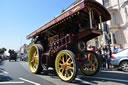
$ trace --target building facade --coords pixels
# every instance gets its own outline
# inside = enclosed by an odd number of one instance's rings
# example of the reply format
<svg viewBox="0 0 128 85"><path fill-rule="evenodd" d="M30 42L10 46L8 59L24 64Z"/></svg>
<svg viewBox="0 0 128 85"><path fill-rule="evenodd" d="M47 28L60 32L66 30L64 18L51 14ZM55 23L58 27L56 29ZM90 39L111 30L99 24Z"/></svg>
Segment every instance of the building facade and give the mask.
<svg viewBox="0 0 128 85"><path fill-rule="evenodd" d="M128 0L103 0L103 3L106 8L107 8L111 15L111 20L108 22L107 22L109 26L109 30L111 39L111 45L115 45L119 46L120 45L125 48L128 48Z"/></svg>
<svg viewBox="0 0 128 85"><path fill-rule="evenodd" d="M116 46L117 46L117 47L121 45L124 48L128 48L128 0L102 0L103 4L107 9L109 12L111 16L111 20L109 21L107 21L108 26L107 27L108 28L107 31L109 31L109 36L107 35L106 30L105 28L103 34L103 35L100 36L95 39L94 39L90 41L89 40L89 44L93 45L97 47L100 47L108 44L106 38L107 37L111 38L110 39L110 43L111 47ZM102 27L104 28L106 27L104 27Z"/></svg>

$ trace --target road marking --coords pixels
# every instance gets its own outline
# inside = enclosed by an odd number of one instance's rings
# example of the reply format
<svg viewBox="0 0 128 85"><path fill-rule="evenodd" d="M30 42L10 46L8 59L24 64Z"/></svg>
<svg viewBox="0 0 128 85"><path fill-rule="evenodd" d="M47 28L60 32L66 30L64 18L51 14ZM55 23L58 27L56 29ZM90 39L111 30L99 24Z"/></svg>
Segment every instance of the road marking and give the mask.
<svg viewBox="0 0 128 85"><path fill-rule="evenodd" d="M9 73L3 70L1 70L3 73L7 74Z"/></svg>
<svg viewBox="0 0 128 85"><path fill-rule="evenodd" d="M31 83L36 85L40 85L40 84L29 80L22 78L18 78L21 80Z"/></svg>
<svg viewBox="0 0 128 85"><path fill-rule="evenodd" d="M124 80L118 79L109 78L97 77L91 77L87 76L86 78L90 78L101 79L113 81L125 82L128 83L128 80Z"/></svg>
<svg viewBox="0 0 128 85"><path fill-rule="evenodd" d="M20 82L17 81L15 82L0 82L0 84L3 84L1 85L6 84L23 84L25 82L20 81L22 82L18 81Z"/></svg>
<svg viewBox="0 0 128 85"><path fill-rule="evenodd" d="M81 81L83 83L89 85L97 85L94 83L92 83L81 79L77 78L75 80Z"/></svg>

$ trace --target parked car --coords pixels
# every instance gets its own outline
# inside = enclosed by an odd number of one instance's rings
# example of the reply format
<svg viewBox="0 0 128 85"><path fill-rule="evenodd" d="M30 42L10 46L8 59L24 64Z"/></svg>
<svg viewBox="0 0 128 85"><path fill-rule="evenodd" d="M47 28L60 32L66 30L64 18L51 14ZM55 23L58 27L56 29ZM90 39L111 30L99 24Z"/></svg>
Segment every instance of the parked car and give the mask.
<svg viewBox="0 0 128 85"><path fill-rule="evenodd" d="M112 54L110 63L115 67L115 66L120 68L122 70L126 72L128 72L128 49L125 49L115 54Z"/></svg>

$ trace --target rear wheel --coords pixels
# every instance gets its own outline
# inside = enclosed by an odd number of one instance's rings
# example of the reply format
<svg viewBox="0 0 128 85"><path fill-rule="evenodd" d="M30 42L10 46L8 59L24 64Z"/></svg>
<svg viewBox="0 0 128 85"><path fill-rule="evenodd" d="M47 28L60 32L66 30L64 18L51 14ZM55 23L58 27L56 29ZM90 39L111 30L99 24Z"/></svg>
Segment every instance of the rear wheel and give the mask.
<svg viewBox="0 0 128 85"><path fill-rule="evenodd" d="M32 45L29 51L28 59L29 65L29 67L32 73L38 74L39 73L42 71L41 60L41 54L43 51L43 47L39 44L35 44L33 45Z"/></svg>
<svg viewBox="0 0 128 85"><path fill-rule="evenodd" d="M62 50L64 51L60 51L57 56L55 62L55 68L57 73L61 80L68 82L70 82L74 80L77 74L77 69L78 71L77 66L77 64L75 56L71 51L67 50Z"/></svg>
<svg viewBox="0 0 128 85"><path fill-rule="evenodd" d="M123 71L128 72L128 61L123 61L120 66Z"/></svg>
<svg viewBox="0 0 128 85"><path fill-rule="evenodd" d="M80 69L83 74L87 76L91 76L96 74L99 70L100 66L99 58L94 52L90 51L86 51L84 54L83 60L82 61L80 65Z"/></svg>

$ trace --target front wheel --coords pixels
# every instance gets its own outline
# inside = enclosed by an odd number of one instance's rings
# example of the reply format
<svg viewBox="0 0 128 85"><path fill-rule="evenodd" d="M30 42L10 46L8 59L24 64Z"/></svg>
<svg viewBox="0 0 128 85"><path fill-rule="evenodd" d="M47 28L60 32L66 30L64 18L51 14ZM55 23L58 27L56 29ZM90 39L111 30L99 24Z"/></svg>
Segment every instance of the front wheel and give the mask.
<svg viewBox="0 0 128 85"><path fill-rule="evenodd" d="M91 51L86 51L83 56L83 59L80 65L80 69L83 74L87 76L93 76L94 75L99 71L100 67L100 62L99 57L96 55L97 54Z"/></svg>
<svg viewBox="0 0 128 85"><path fill-rule="evenodd" d="M72 82L75 78L77 74L77 69L78 71L77 66L77 64L75 56L71 51L67 50L62 50L64 51L60 51L57 56L55 62L55 68L57 73L61 80L68 82Z"/></svg>
<svg viewBox="0 0 128 85"><path fill-rule="evenodd" d="M30 47L28 58L29 66L29 67L32 73L38 74L39 73L42 71L41 60L41 54L43 51L43 47L39 44L35 44Z"/></svg>

